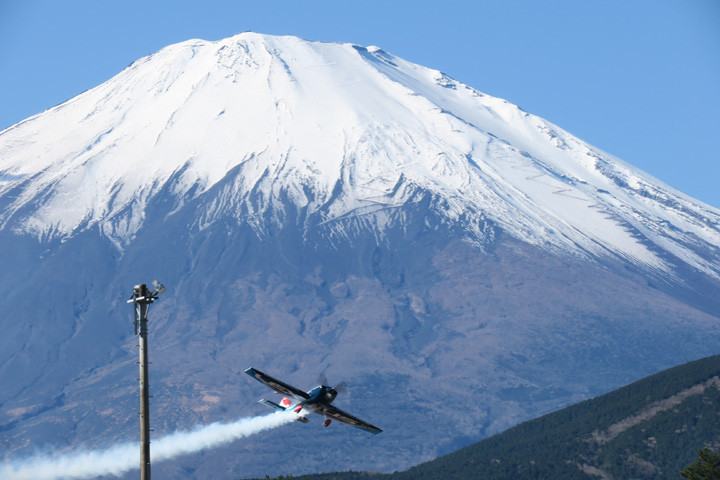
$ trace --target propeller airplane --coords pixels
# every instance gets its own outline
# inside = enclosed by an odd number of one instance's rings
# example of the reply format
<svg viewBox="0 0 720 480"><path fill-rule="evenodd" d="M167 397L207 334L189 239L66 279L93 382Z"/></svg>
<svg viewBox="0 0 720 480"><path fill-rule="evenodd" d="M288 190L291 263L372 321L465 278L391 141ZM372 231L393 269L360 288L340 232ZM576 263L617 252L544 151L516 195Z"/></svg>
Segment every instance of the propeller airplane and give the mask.
<svg viewBox="0 0 720 480"><path fill-rule="evenodd" d="M320 385L307 392L298 389L253 368L248 368L245 373L271 388L277 393L285 395L279 404L263 399L259 402L278 411L292 410L299 415L298 420L304 423L310 421L305 417L309 413L316 413L325 416L324 427L328 427L333 419L375 434L382 433L381 429L359 419L331 405L338 393L338 387L334 388L324 385Z"/></svg>

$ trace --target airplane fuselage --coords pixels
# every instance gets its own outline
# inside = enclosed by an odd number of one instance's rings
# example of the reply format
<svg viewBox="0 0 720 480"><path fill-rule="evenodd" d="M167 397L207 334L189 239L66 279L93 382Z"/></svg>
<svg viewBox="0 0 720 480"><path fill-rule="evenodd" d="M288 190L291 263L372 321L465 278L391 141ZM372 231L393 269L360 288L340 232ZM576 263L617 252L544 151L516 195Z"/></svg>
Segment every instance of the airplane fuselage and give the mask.
<svg viewBox="0 0 720 480"><path fill-rule="evenodd" d="M294 398L295 402L287 407L299 414L304 415L310 413L317 413L321 414L325 407L330 405L337 395L337 391L333 388L322 385L320 385L307 392L308 398L302 400Z"/></svg>
<svg viewBox="0 0 720 480"><path fill-rule="evenodd" d="M337 395L337 391L333 388L321 385L314 388L307 392L310 398L302 403L307 404L320 403L324 405L328 405L335 399Z"/></svg>

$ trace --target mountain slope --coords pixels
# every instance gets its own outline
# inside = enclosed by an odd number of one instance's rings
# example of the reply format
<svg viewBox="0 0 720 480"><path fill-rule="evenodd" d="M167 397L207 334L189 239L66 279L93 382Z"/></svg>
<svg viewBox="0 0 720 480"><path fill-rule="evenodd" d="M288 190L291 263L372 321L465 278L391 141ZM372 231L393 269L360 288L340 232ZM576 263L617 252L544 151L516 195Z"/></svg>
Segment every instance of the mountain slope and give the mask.
<svg viewBox="0 0 720 480"><path fill-rule="evenodd" d="M502 434L425 465L410 470L397 478L437 478L441 471L443 478L584 478L677 478L680 471L697 458L697 450L706 445L717 445L720 439L716 426L718 408L720 404L720 357L714 356L667 370L610 393L518 426Z"/></svg>
<svg viewBox="0 0 720 480"><path fill-rule="evenodd" d="M385 429L370 443L343 425L317 432L316 425L293 425L232 446L153 465L158 475L176 478L274 474L349 468L391 470L406 468L491 435L521 421L598 394L666 367L717 352L720 329L718 210L695 201L509 103L482 94L437 72L405 61L375 48L245 33L219 42L187 41L137 61L112 80L0 133L0 326L5 334L0 339L0 447L5 455L23 455L38 446L104 445L137 437L136 344L126 300L133 285L159 278L169 289L150 310L152 418L155 435L264 412L255 400L265 393L241 371L252 365L301 388L312 388L322 372L333 382L347 380L350 391L336 400L338 406Z"/></svg>
<svg viewBox="0 0 720 480"><path fill-rule="evenodd" d="M521 424L502 433L455 452L405 471L387 475L372 475L351 472L310 475L310 479L316 478L349 480L371 478L379 480L419 480L427 478L462 479L593 479L598 478L677 479L682 469L697 458L697 450L707 445L718 446L720 435L717 430L717 413L720 406L720 356L713 356L669 369L604 395Z"/></svg>

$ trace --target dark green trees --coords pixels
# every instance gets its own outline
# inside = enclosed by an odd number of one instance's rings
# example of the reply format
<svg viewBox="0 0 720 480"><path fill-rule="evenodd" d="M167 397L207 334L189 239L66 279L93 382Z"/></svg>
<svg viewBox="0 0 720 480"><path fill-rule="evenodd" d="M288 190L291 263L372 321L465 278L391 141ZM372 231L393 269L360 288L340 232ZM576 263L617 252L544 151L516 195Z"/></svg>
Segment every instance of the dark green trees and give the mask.
<svg viewBox="0 0 720 480"><path fill-rule="evenodd" d="M683 471L679 472L681 476L689 480L720 480L720 454L713 452L706 447L703 449L698 451L698 460L694 463L688 466Z"/></svg>

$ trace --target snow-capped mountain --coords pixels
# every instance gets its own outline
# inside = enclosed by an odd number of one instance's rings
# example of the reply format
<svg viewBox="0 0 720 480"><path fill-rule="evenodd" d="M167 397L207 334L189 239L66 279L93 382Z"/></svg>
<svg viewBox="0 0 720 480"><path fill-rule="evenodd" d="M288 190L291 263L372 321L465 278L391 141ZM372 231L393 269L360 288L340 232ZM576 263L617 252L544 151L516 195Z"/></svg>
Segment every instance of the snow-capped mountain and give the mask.
<svg viewBox="0 0 720 480"><path fill-rule="evenodd" d="M362 404L360 414L388 429L383 437L343 463L357 447L353 435L341 429L319 439L320 452L304 453L296 440L294 464L280 464L267 445L303 437L308 430L293 428L239 448L254 455L255 461L218 453L186 460L193 468L169 464L175 475L202 477L209 470L263 475L335 468L403 468L537 414L671 365L716 352L720 321L714 312L720 280L720 211L695 200L542 119L460 83L438 71L410 63L378 48L245 33L216 42L191 39L139 60L102 85L0 132L0 255L4 338L0 350L2 449L13 453L37 444L74 444L134 436L134 343L122 297L136 283L160 277L170 290L158 306L151 341L156 342L156 418L165 431L240 414L259 392L236 374L251 365L299 383L312 382L320 371L355 379L350 402Z"/></svg>
<svg viewBox="0 0 720 480"><path fill-rule="evenodd" d="M444 200L435 207L449 222L460 223L473 236L484 237L482 226L490 220L521 241L585 257L615 254L649 268L670 272L665 255L669 254L714 277L720 278L718 255L708 258L704 248L720 245L720 212L692 199L574 137L563 130L500 99L486 96L440 73L399 59L377 48L333 43L310 43L294 37L271 37L248 33L216 42L194 40L171 46L136 62L107 83L3 132L0 165L3 180L1 193L17 191L2 213L3 226L42 237L66 237L96 226L120 246L127 245L143 224L148 203L162 190L173 194L168 216L192 199L203 195L228 176L235 177L196 218L201 227L229 214L242 220L287 208L285 198L319 225L331 225L341 218L369 216L381 236L384 222L392 221L393 213L421 192Z"/></svg>

